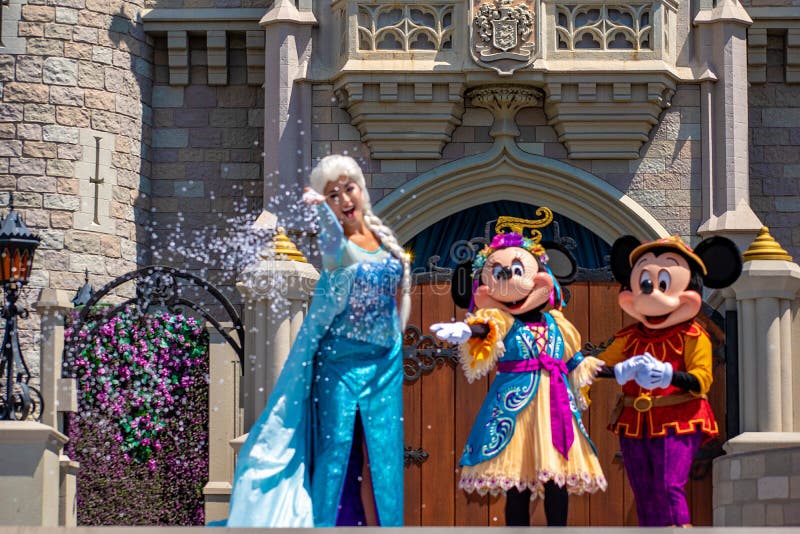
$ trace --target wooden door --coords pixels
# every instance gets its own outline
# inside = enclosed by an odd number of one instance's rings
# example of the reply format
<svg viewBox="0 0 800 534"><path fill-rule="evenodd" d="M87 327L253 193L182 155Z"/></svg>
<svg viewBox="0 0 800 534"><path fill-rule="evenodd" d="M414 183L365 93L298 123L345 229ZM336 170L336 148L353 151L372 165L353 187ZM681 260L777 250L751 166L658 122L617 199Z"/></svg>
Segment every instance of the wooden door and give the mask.
<svg viewBox="0 0 800 534"><path fill-rule="evenodd" d="M415 345L408 348L409 353L424 354L422 369L418 361L407 368L404 398L405 444L411 452L405 471L405 524L409 526L504 526L504 499L468 495L457 488L459 472L458 462L464 444L493 376L469 385L454 361L455 352L440 344L445 350L438 350L431 338L420 340L418 335L430 335L429 325L463 318L465 310L455 307L450 297L449 284L432 283L416 285L413 294L410 324L419 327L420 332L407 340ZM637 526L637 521L633 497L623 469L617 437L607 429L608 416L620 389L614 380L598 379L591 389L591 407L584 415L584 421L595 444L608 482L608 491L588 496L570 497L569 526ZM607 340L619 329L632 321L617 306L618 284L605 282L581 282L570 285L571 300L564 313L581 333L583 341L599 344ZM708 468L703 477L688 484L687 492L694 525L711 525L711 472ZM717 366L710 398L724 436L724 366ZM546 525L543 507L538 500L533 506L533 525Z"/></svg>

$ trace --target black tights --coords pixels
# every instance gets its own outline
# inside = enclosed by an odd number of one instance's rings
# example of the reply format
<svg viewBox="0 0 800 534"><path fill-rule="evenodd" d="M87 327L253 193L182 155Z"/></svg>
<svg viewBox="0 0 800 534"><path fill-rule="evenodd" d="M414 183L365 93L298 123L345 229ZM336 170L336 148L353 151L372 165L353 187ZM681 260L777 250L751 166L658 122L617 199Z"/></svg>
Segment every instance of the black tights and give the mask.
<svg viewBox="0 0 800 534"><path fill-rule="evenodd" d="M545 513L548 526L566 526L568 511L568 494L566 486L560 487L553 481L548 481L544 486L544 499ZM505 517L507 526L530 526L530 506L531 490L520 491L513 488L506 493Z"/></svg>

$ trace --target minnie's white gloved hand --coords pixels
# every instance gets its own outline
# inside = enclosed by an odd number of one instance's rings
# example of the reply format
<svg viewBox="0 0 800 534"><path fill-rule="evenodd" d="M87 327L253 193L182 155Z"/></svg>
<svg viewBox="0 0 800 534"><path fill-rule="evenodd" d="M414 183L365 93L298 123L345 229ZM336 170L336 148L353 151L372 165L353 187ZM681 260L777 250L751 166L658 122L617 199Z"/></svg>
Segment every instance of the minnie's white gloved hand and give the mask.
<svg viewBox="0 0 800 534"><path fill-rule="evenodd" d="M472 332L470 326L463 322L455 322L451 323L434 323L430 328L439 339L455 344L465 343L472 335Z"/></svg>

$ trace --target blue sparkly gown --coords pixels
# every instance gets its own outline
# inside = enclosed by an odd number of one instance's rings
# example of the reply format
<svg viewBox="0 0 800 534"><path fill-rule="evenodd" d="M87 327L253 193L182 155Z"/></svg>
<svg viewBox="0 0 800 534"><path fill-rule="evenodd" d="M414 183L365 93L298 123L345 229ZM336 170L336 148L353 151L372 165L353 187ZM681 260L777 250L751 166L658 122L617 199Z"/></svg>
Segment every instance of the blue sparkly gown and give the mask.
<svg viewBox="0 0 800 534"><path fill-rule="evenodd" d="M318 206L320 221L319 245L324 266L310 308L264 411L252 428L238 456L227 526L256 527L290 527L335 526L339 516L348 512L342 498L358 412L368 453L377 516L381 526L403 526L402 340L395 294L402 275L402 264L382 248L370 253L348 240L327 204Z"/></svg>

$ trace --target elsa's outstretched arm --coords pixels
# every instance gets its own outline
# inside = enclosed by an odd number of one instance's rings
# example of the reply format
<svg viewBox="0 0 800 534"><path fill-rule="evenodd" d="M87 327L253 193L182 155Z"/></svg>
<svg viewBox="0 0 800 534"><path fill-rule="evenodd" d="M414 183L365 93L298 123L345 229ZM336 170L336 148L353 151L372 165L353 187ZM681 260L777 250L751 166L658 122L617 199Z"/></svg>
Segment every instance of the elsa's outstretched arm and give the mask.
<svg viewBox="0 0 800 534"><path fill-rule="evenodd" d="M303 201L307 204L316 206L319 223L319 232L317 242L320 251L322 255L323 267L326 270L334 270L341 265L341 256L347 240L345 236L341 225L332 211L325 201L325 197L310 188L306 188L303 197Z"/></svg>

